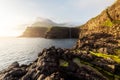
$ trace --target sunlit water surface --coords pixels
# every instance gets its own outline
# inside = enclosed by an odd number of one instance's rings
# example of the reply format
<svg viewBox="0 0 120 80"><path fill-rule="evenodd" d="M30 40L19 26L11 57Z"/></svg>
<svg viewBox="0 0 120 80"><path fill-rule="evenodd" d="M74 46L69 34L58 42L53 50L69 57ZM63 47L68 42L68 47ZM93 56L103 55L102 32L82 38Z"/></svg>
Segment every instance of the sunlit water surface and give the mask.
<svg viewBox="0 0 120 80"><path fill-rule="evenodd" d="M35 60L37 57L38 53L42 51L43 48L47 48L51 46L53 46L65 48L70 48L74 46L77 39L51 39L35 38L0 38L0 70L4 69L10 65L12 63L16 61L17 61L21 64L28 64Z"/></svg>

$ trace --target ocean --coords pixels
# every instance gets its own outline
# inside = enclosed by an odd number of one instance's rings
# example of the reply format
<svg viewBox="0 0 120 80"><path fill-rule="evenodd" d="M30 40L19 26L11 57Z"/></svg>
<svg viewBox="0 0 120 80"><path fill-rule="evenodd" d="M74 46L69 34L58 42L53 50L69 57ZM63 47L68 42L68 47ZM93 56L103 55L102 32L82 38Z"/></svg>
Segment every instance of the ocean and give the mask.
<svg viewBox="0 0 120 80"><path fill-rule="evenodd" d="M44 48L48 48L52 46L56 46L56 48L60 48L58 47L65 48L72 48L75 44L77 40L78 39L52 39L36 38L0 38L0 71L6 68L12 63L16 61L17 61L21 64L28 64L30 63L36 59L39 52L41 52Z"/></svg>

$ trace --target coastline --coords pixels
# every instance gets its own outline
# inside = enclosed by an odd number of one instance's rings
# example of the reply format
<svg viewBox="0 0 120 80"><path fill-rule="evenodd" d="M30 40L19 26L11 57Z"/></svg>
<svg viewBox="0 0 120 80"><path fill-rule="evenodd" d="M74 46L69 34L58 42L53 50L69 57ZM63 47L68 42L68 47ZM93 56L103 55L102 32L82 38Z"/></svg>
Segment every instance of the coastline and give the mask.
<svg viewBox="0 0 120 80"><path fill-rule="evenodd" d="M68 30L67 31L62 28L60 32L57 27L56 29L55 27L48 30L43 30L43 33L40 34L38 28L34 28L34 31L32 30L33 28L28 28L31 29L22 34L24 35L25 33L26 37L39 37L41 36L47 38L72 38L71 36L72 34L76 36L76 33L77 33L77 39L79 35L79 37L78 41L77 41L75 46L71 49L67 49L57 48L53 46L52 47L43 49L43 51L39 53L38 58L34 61L28 65L22 64L24 65L19 65L19 63L15 62L12 64L6 69L0 72L0 80L120 80L120 20L119 11L120 5L119 7L120 0L118 0L110 7L109 7L105 10L99 15L91 19L85 24L79 27L79 32L74 33L74 30L71 34L71 30L66 29ZM66 35L63 34L64 31Z"/></svg>
<svg viewBox="0 0 120 80"><path fill-rule="evenodd" d="M11 65L5 70L0 73L0 78L4 80L8 80L6 79L12 80L12 79L16 80L20 79L21 80L44 80L42 79L49 80L55 79L58 80L66 80L70 79L73 80L78 79L76 80L82 79L86 79L84 80L90 79L94 79L92 78L100 80L102 79L103 80L107 80L106 77L105 77L100 73L99 73L92 68L88 65L89 66L86 66L80 63L79 60L80 60L77 54L73 52L75 51L73 50L65 49L65 50L60 48L56 49L55 47L50 47L52 48L45 49L40 53L39 54L37 59L32 63L28 65L20 65L16 62L15 62ZM86 75L87 74L89 75Z"/></svg>
<svg viewBox="0 0 120 80"><path fill-rule="evenodd" d="M12 64L6 69L0 72L0 79L3 80L39 80L54 80L52 79L59 80L79 80L83 79L88 80L94 79L92 80L109 80L120 79L119 74L119 68L120 64L113 60L97 56L94 52L90 51L80 50L75 48L69 49L56 48L53 46L47 49L43 49L43 51L38 54L38 58L34 61L28 65L22 64L24 65L19 65L19 63L17 62L15 62Z"/></svg>

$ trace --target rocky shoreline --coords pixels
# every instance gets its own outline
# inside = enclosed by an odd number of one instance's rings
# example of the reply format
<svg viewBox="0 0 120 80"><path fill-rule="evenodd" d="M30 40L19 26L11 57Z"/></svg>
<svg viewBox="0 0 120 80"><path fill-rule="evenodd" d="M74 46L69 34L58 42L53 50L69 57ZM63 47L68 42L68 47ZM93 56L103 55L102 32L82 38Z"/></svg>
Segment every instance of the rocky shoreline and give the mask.
<svg viewBox="0 0 120 80"><path fill-rule="evenodd" d="M0 72L0 80L120 80L120 44L120 40L119 38L115 38L113 35L104 33L95 33L97 34L92 34L86 35L86 36L79 39L78 40L76 44L72 49L68 49L56 48L53 46L47 49L43 49L43 51L38 54L38 58L30 64L28 65L19 65L19 63L17 62L15 62L12 64L6 69Z"/></svg>
<svg viewBox="0 0 120 80"><path fill-rule="evenodd" d="M20 65L16 62L15 62L5 70L0 73L0 80L82 80L80 79L91 80L107 80L107 78L105 77L100 73L89 67L84 65L79 62L79 58L77 58L77 55L72 52L68 49L64 49L52 47L48 49L44 49L41 53L40 52L37 59L32 63L28 65ZM91 58L92 60L92 57Z"/></svg>
<svg viewBox="0 0 120 80"><path fill-rule="evenodd" d="M6 69L0 72L0 80L116 80L114 79L119 80L120 78L120 64L119 64L114 61L109 59L105 59L101 57L96 56L89 52L85 51L81 51L73 49L67 49L55 48L54 46L44 50L38 54L38 58L32 63L28 65L19 65L19 63L17 62L15 62L12 64Z"/></svg>

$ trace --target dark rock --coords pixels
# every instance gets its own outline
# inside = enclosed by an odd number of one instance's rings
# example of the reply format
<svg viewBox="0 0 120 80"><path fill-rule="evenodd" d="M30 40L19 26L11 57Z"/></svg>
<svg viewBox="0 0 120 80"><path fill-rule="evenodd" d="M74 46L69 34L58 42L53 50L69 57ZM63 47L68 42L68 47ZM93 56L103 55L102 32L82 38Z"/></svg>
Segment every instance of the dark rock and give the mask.
<svg viewBox="0 0 120 80"><path fill-rule="evenodd" d="M107 50L108 52L107 48L102 48L98 49L98 52L101 53L108 53Z"/></svg>
<svg viewBox="0 0 120 80"><path fill-rule="evenodd" d="M18 68L14 69L8 73L5 74L3 78L3 79L7 80L5 79L8 79L12 77L14 79L15 78L19 78L26 74L26 71L19 68L17 69Z"/></svg>
<svg viewBox="0 0 120 80"><path fill-rule="evenodd" d="M46 76L43 74L41 74L38 78L37 80L44 80Z"/></svg>
<svg viewBox="0 0 120 80"><path fill-rule="evenodd" d="M83 60L89 62L89 63L97 66L107 70L110 72L113 70L110 71L111 68L107 68L109 64L114 64L106 61L108 60L102 60L102 59L98 57L95 57L92 55L87 51L80 51L79 54L73 54L75 53L68 49L63 49L59 48L57 49L54 47L52 47L48 49L44 49L41 54L41 56L39 56L37 60L32 63L28 65L22 65L20 66L16 65L12 68L10 70L6 70L0 73L0 79L9 80L42 80L82 80L80 79L89 80L107 80L101 72L96 71L88 65L81 63L80 59L81 60ZM76 58L78 58L77 62L74 62L75 57ZM106 64L106 66L104 65L102 64ZM16 67L17 67L19 68L13 68ZM100 63L97 62L100 61ZM116 69L118 69L117 67Z"/></svg>
<svg viewBox="0 0 120 80"><path fill-rule="evenodd" d="M34 78L32 77L35 73L37 71L33 70L29 70L31 71L28 71L26 75L22 77L22 80L34 80Z"/></svg>
<svg viewBox="0 0 120 80"><path fill-rule="evenodd" d="M29 66L24 64L23 64L19 67L22 67L27 68Z"/></svg>
<svg viewBox="0 0 120 80"><path fill-rule="evenodd" d="M55 72L57 73L54 73L49 76L44 79L46 80L65 80L62 78L61 77L59 72Z"/></svg>
<svg viewBox="0 0 120 80"><path fill-rule="evenodd" d="M114 50L118 48L119 47L118 44L118 40L116 39L115 38L113 35L106 33L104 33L100 32L102 33L97 33L89 34L84 37L80 38L76 44L76 49L79 49L87 51L94 51L102 53L113 54L116 52ZM112 38L113 40L114 38L114 44L113 42Z"/></svg>
<svg viewBox="0 0 120 80"><path fill-rule="evenodd" d="M116 64L118 65L115 65L115 72L114 73L119 75L120 77L120 64Z"/></svg>
<svg viewBox="0 0 120 80"><path fill-rule="evenodd" d="M19 67L19 63L18 62L14 62L8 67L11 68Z"/></svg>
<svg viewBox="0 0 120 80"><path fill-rule="evenodd" d="M38 52L38 57L42 55L41 51L39 54Z"/></svg>

